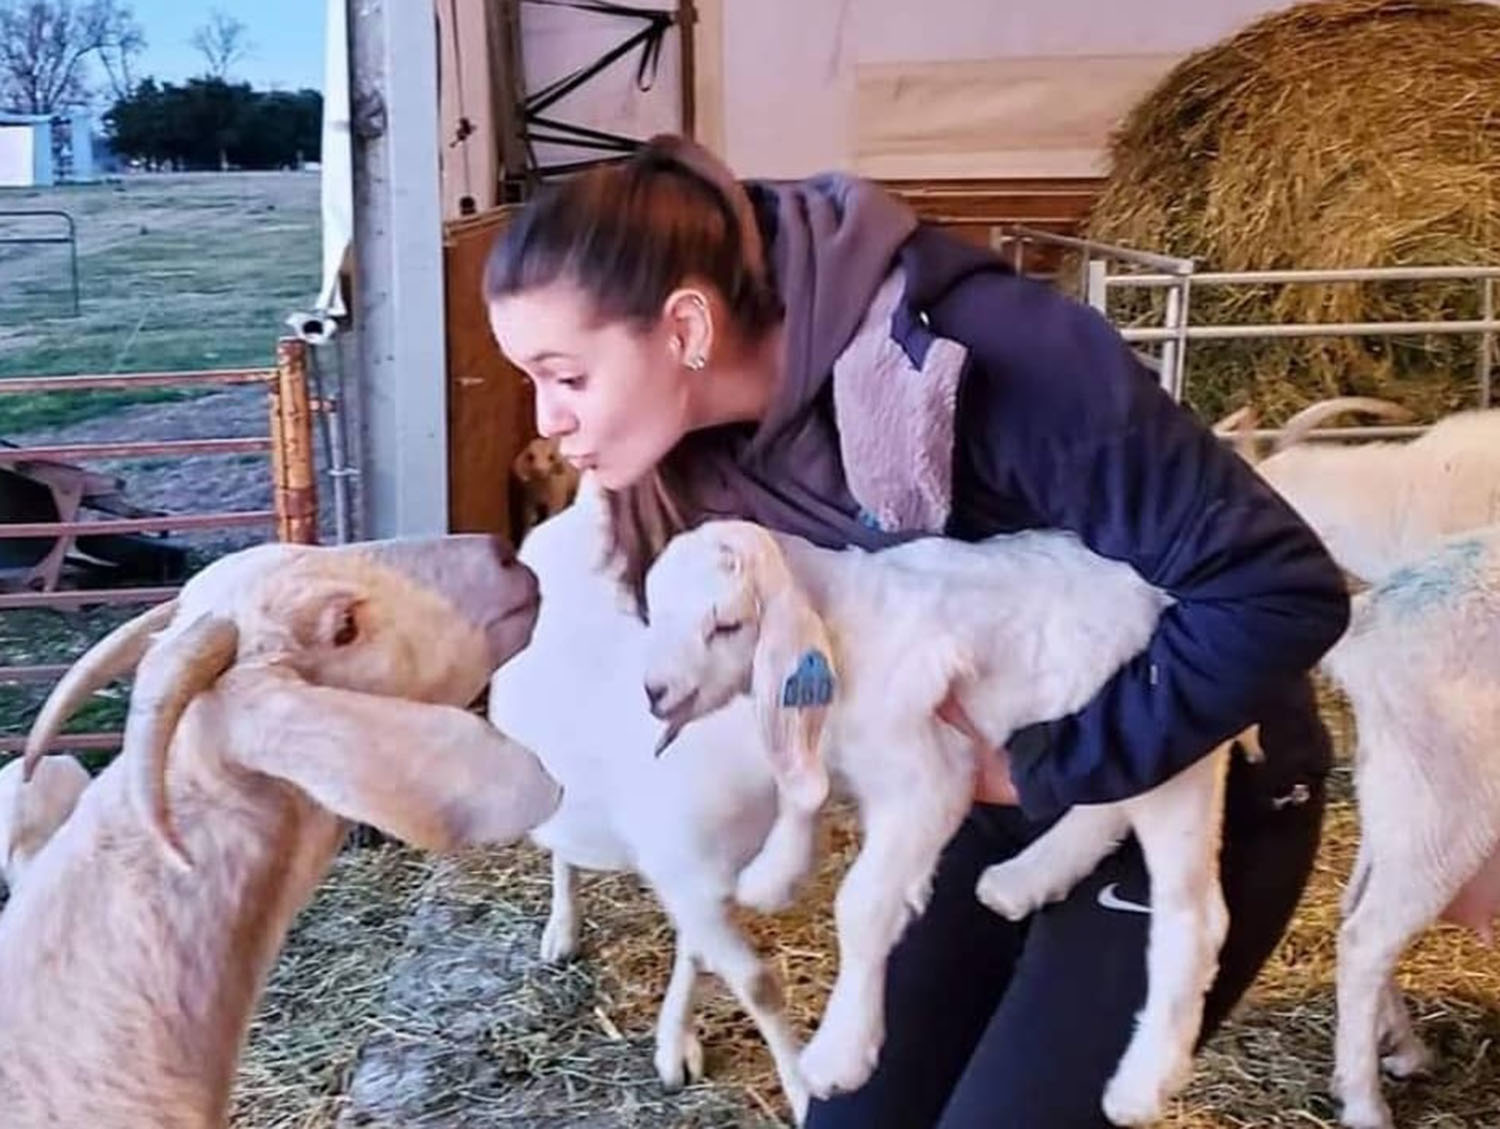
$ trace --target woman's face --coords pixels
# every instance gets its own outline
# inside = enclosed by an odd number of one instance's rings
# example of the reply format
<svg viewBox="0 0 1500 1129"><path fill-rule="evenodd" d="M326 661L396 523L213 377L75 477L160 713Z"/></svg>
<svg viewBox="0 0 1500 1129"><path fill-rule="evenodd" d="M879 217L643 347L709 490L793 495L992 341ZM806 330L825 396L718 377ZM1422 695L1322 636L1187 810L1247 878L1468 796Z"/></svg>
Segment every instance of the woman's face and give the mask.
<svg viewBox="0 0 1500 1129"><path fill-rule="evenodd" d="M615 490L634 483L674 447L688 428L692 373L683 363L682 327L665 315L644 332L624 322L599 323L592 316L589 302L579 291L564 282L493 300L489 307L491 327L502 353L531 379L535 392L537 429L542 436L558 438L561 455L580 470L592 470L602 486Z"/></svg>

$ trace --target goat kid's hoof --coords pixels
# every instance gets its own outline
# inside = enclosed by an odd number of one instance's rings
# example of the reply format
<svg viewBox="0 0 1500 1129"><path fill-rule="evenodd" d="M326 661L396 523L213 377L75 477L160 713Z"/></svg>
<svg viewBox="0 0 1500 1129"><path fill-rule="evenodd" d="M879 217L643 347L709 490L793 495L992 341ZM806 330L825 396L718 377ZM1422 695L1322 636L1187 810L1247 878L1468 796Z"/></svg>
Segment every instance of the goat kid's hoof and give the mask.
<svg viewBox="0 0 1500 1129"><path fill-rule="evenodd" d="M1382 1070L1392 1078L1405 1079L1429 1075L1435 1063L1435 1055L1425 1044L1413 1037L1409 1043L1382 1057L1381 1062Z"/></svg>
<svg viewBox="0 0 1500 1129"><path fill-rule="evenodd" d="M554 919L549 919L542 934L540 945L540 956L543 962L551 964L561 963L571 958L577 951L577 931L576 922L570 921L560 922Z"/></svg>
<svg viewBox="0 0 1500 1129"><path fill-rule="evenodd" d="M804 1085L799 1081L795 1083L784 1081L783 1086L787 1102L791 1110L794 1124L799 1128L805 1125L810 1101L810 1096Z"/></svg>
<svg viewBox="0 0 1500 1129"><path fill-rule="evenodd" d="M1153 1124L1161 1118L1171 1097L1185 1086L1191 1069L1190 1059L1164 1071L1154 1066L1150 1069L1131 1069L1133 1065L1128 1057L1108 1084L1103 1094L1102 1109L1109 1121L1118 1126L1144 1126Z"/></svg>
<svg viewBox="0 0 1500 1129"><path fill-rule="evenodd" d="M806 1046L799 1058L799 1071L810 1095L821 1100L858 1089L874 1071L879 1051L879 1040L850 1040L837 1035L830 1037L820 1030Z"/></svg>
<svg viewBox="0 0 1500 1129"><path fill-rule="evenodd" d="M1035 896L1035 892L1027 887L1024 870L1006 862L987 867L977 881L976 892L979 901L992 911L1012 921L1021 921L1039 908L1040 900Z"/></svg>
<svg viewBox="0 0 1500 1129"><path fill-rule="evenodd" d="M1378 1097L1372 1100L1344 1102L1338 1122L1347 1129L1395 1129L1395 1122L1385 1102Z"/></svg>
<svg viewBox="0 0 1500 1129"><path fill-rule="evenodd" d="M1395 1123L1388 1105L1376 1087L1367 1088L1363 1083L1345 1083L1336 1070L1332 1079L1331 1089L1340 1107L1339 1124L1348 1129L1395 1129Z"/></svg>
<svg viewBox="0 0 1500 1129"><path fill-rule="evenodd" d="M702 1079L704 1072L704 1056L701 1044L696 1034L691 1031L684 1031L679 1040L670 1040L658 1044L654 1065L664 1088L671 1092L679 1091L689 1082L696 1083Z"/></svg>

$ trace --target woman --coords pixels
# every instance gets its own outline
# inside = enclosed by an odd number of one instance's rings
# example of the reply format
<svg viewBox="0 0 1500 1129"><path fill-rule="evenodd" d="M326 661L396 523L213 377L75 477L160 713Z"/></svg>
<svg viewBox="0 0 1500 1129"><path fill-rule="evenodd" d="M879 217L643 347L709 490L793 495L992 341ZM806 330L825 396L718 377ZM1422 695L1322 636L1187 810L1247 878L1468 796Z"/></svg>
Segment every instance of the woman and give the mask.
<svg viewBox="0 0 1500 1129"><path fill-rule="evenodd" d="M629 161L557 183L520 214L494 247L484 286L499 347L534 382L538 428L610 492L616 558L636 596L651 558L674 532L708 517L742 516L829 546L879 547L933 533L968 541L1023 528L1068 528L1099 553L1124 560L1176 598L1149 646L1077 714L1014 735L977 784L974 811L944 853L929 906L908 928L888 968L886 1041L874 1075L860 1090L811 1105L810 1129L1074 1129L1107 1125L1098 1106L1144 996L1149 885L1138 850L1128 842L1065 900L1017 927L982 908L973 893L981 869L1018 851L1072 804L1112 801L1153 787L1251 722L1260 722L1265 761L1236 759L1228 790L1222 872L1231 925L1202 1029L1206 1039L1245 991L1279 940L1304 888L1318 844L1330 750L1306 674L1347 625L1348 605L1340 574L1314 535L1255 474L1167 395L1103 318L1045 285L1016 276L995 256L926 225L872 183L834 174L795 182L739 183L705 150L677 138L657 138Z"/></svg>

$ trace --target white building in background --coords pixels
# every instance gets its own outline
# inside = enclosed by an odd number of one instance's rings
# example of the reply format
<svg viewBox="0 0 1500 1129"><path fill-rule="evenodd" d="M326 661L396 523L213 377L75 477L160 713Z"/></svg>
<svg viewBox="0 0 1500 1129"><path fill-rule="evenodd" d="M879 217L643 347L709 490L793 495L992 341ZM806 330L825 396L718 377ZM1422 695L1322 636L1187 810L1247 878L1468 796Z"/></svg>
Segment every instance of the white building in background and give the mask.
<svg viewBox="0 0 1500 1129"><path fill-rule="evenodd" d="M0 110L0 187L36 188L50 186L59 182L80 183L92 181L96 174L93 133L94 115L83 111L58 116L21 114ZM54 152L58 133L63 133L62 164L55 159Z"/></svg>
<svg viewBox="0 0 1500 1129"><path fill-rule="evenodd" d="M50 116L13 114L0 111L0 188L9 187L29 188L51 186L55 181L52 140L53 125Z"/></svg>

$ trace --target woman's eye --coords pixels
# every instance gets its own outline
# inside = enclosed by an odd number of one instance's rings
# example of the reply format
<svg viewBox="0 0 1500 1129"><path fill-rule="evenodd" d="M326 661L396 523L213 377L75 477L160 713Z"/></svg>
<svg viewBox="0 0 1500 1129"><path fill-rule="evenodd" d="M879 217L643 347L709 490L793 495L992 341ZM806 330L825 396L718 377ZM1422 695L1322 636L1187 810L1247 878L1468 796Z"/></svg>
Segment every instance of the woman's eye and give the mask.
<svg viewBox="0 0 1500 1129"><path fill-rule="evenodd" d="M743 621L727 624L715 623L711 633L712 637L720 637L731 636L739 632L744 625Z"/></svg>
<svg viewBox="0 0 1500 1129"><path fill-rule="evenodd" d="M560 376L556 378L556 383L563 387L573 390L578 390L583 387L586 379L584 375L572 375Z"/></svg>

